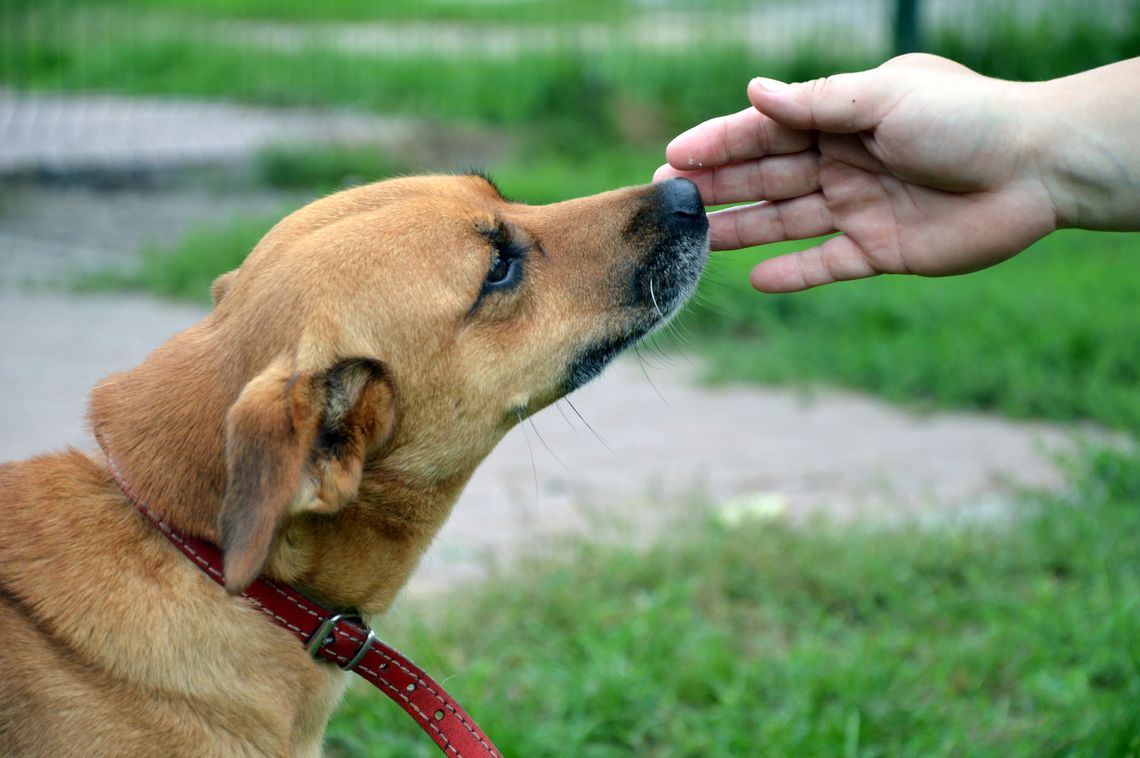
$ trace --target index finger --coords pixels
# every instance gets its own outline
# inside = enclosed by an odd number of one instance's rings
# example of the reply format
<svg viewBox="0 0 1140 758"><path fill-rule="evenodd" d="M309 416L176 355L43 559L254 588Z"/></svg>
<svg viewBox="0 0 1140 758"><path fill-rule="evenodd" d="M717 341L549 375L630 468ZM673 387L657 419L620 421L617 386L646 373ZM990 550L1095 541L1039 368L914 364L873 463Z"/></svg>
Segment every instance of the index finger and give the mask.
<svg viewBox="0 0 1140 758"><path fill-rule="evenodd" d="M724 165L765 156L798 152L809 148L814 142L814 132L787 128L752 107L737 113L710 119L684 132L673 139L666 148L666 158L674 168L689 171Z"/></svg>

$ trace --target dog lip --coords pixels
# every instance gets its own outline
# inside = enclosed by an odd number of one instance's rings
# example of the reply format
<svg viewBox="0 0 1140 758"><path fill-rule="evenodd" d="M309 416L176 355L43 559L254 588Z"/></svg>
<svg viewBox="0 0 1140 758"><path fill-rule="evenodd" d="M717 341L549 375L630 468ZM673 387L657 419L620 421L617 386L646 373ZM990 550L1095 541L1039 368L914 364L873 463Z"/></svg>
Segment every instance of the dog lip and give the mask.
<svg viewBox="0 0 1140 758"><path fill-rule="evenodd" d="M641 308L651 308L662 318L666 318L683 304L692 294L707 262L709 249L707 227L696 226L684 233L670 235L655 241L649 252L639 264L630 268L625 298L626 307Z"/></svg>
<svg viewBox="0 0 1140 758"><path fill-rule="evenodd" d="M580 352L572 362L563 389L563 395L569 394L600 375L609 363L619 354L646 335L658 322L654 320L633 329L625 334L593 345Z"/></svg>
<svg viewBox="0 0 1140 758"><path fill-rule="evenodd" d="M651 253L649 265L637 268L632 279L630 300L625 306L626 311L635 314L624 333L596 343L582 350L570 363L563 394L568 394L600 375L607 365L619 354L655 329L668 322L695 291L708 256L707 222L694 224L688 232L658 242Z"/></svg>

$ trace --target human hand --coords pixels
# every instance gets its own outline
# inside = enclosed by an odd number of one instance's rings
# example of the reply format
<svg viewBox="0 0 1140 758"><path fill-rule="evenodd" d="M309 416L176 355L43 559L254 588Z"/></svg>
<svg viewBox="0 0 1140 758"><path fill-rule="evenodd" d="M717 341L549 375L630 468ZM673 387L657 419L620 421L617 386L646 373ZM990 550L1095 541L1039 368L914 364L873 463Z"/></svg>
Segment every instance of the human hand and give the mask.
<svg viewBox="0 0 1140 758"><path fill-rule="evenodd" d="M864 72L837 75L793 86L756 78L747 89L753 108L705 122L676 137L666 149L668 164L656 170L655 181L683 175L697 182L707 205L759 201L710 214L711 246L720 250L841 233L807 250L766 260L755 267L750 282L762 292L786 292L884 273L908 273L936 276L974 271L1007 259L1057 227L1060 221L1040 154L1032 106L1038 85L988 79L950 61L930 55L906 55Z"/></svg>

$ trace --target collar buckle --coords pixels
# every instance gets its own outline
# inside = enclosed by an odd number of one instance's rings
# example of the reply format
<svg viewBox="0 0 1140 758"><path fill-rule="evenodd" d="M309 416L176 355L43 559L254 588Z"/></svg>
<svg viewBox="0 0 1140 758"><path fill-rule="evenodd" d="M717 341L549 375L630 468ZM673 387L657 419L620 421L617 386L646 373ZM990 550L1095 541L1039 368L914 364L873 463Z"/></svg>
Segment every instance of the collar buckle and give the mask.
<svg viewBox="0 0 1140 758"><path fill-rule="evenodd" d="M360 613L353 611L334 612L325 618L305 643L305 649L312 658L321 658L321 649L335 640L335 631L337 624L343 621L351 621L360 627L361 631L367 632L363 643L353 657L344 664L337 664L345 671L353 671L359 664L371 648L376 637L375 633L364 620Z"/></svg>

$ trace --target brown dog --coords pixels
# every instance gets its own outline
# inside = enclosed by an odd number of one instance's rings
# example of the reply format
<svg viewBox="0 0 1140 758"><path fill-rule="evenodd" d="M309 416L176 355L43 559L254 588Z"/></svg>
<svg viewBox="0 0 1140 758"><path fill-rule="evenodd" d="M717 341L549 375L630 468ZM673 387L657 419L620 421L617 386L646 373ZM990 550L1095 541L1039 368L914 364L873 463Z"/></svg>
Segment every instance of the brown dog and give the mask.
<svg viewBox="0 0 1140 758"><path fill-rule="evenodd" d="M239 269L217 279L214 309L201 323L173 337L136 368L103 381L91 395L90 416L94 431L134 492L168 523L223 547L227 590L237 593L260 573L294 585L325 604L377 615L391 604L475 468L510 427L597 375L611 358L669 317L694 289L707 253L707 224L696 187L681 179L540 207L511 203L479 175L400 178L335 194L295 212L269 232ZM319 755L325 725L347 679L338 667L311 659L296 639L211 581L146 522L112 479L106 458L71 451L0 466L0 671L0 755Z"/></svg>

